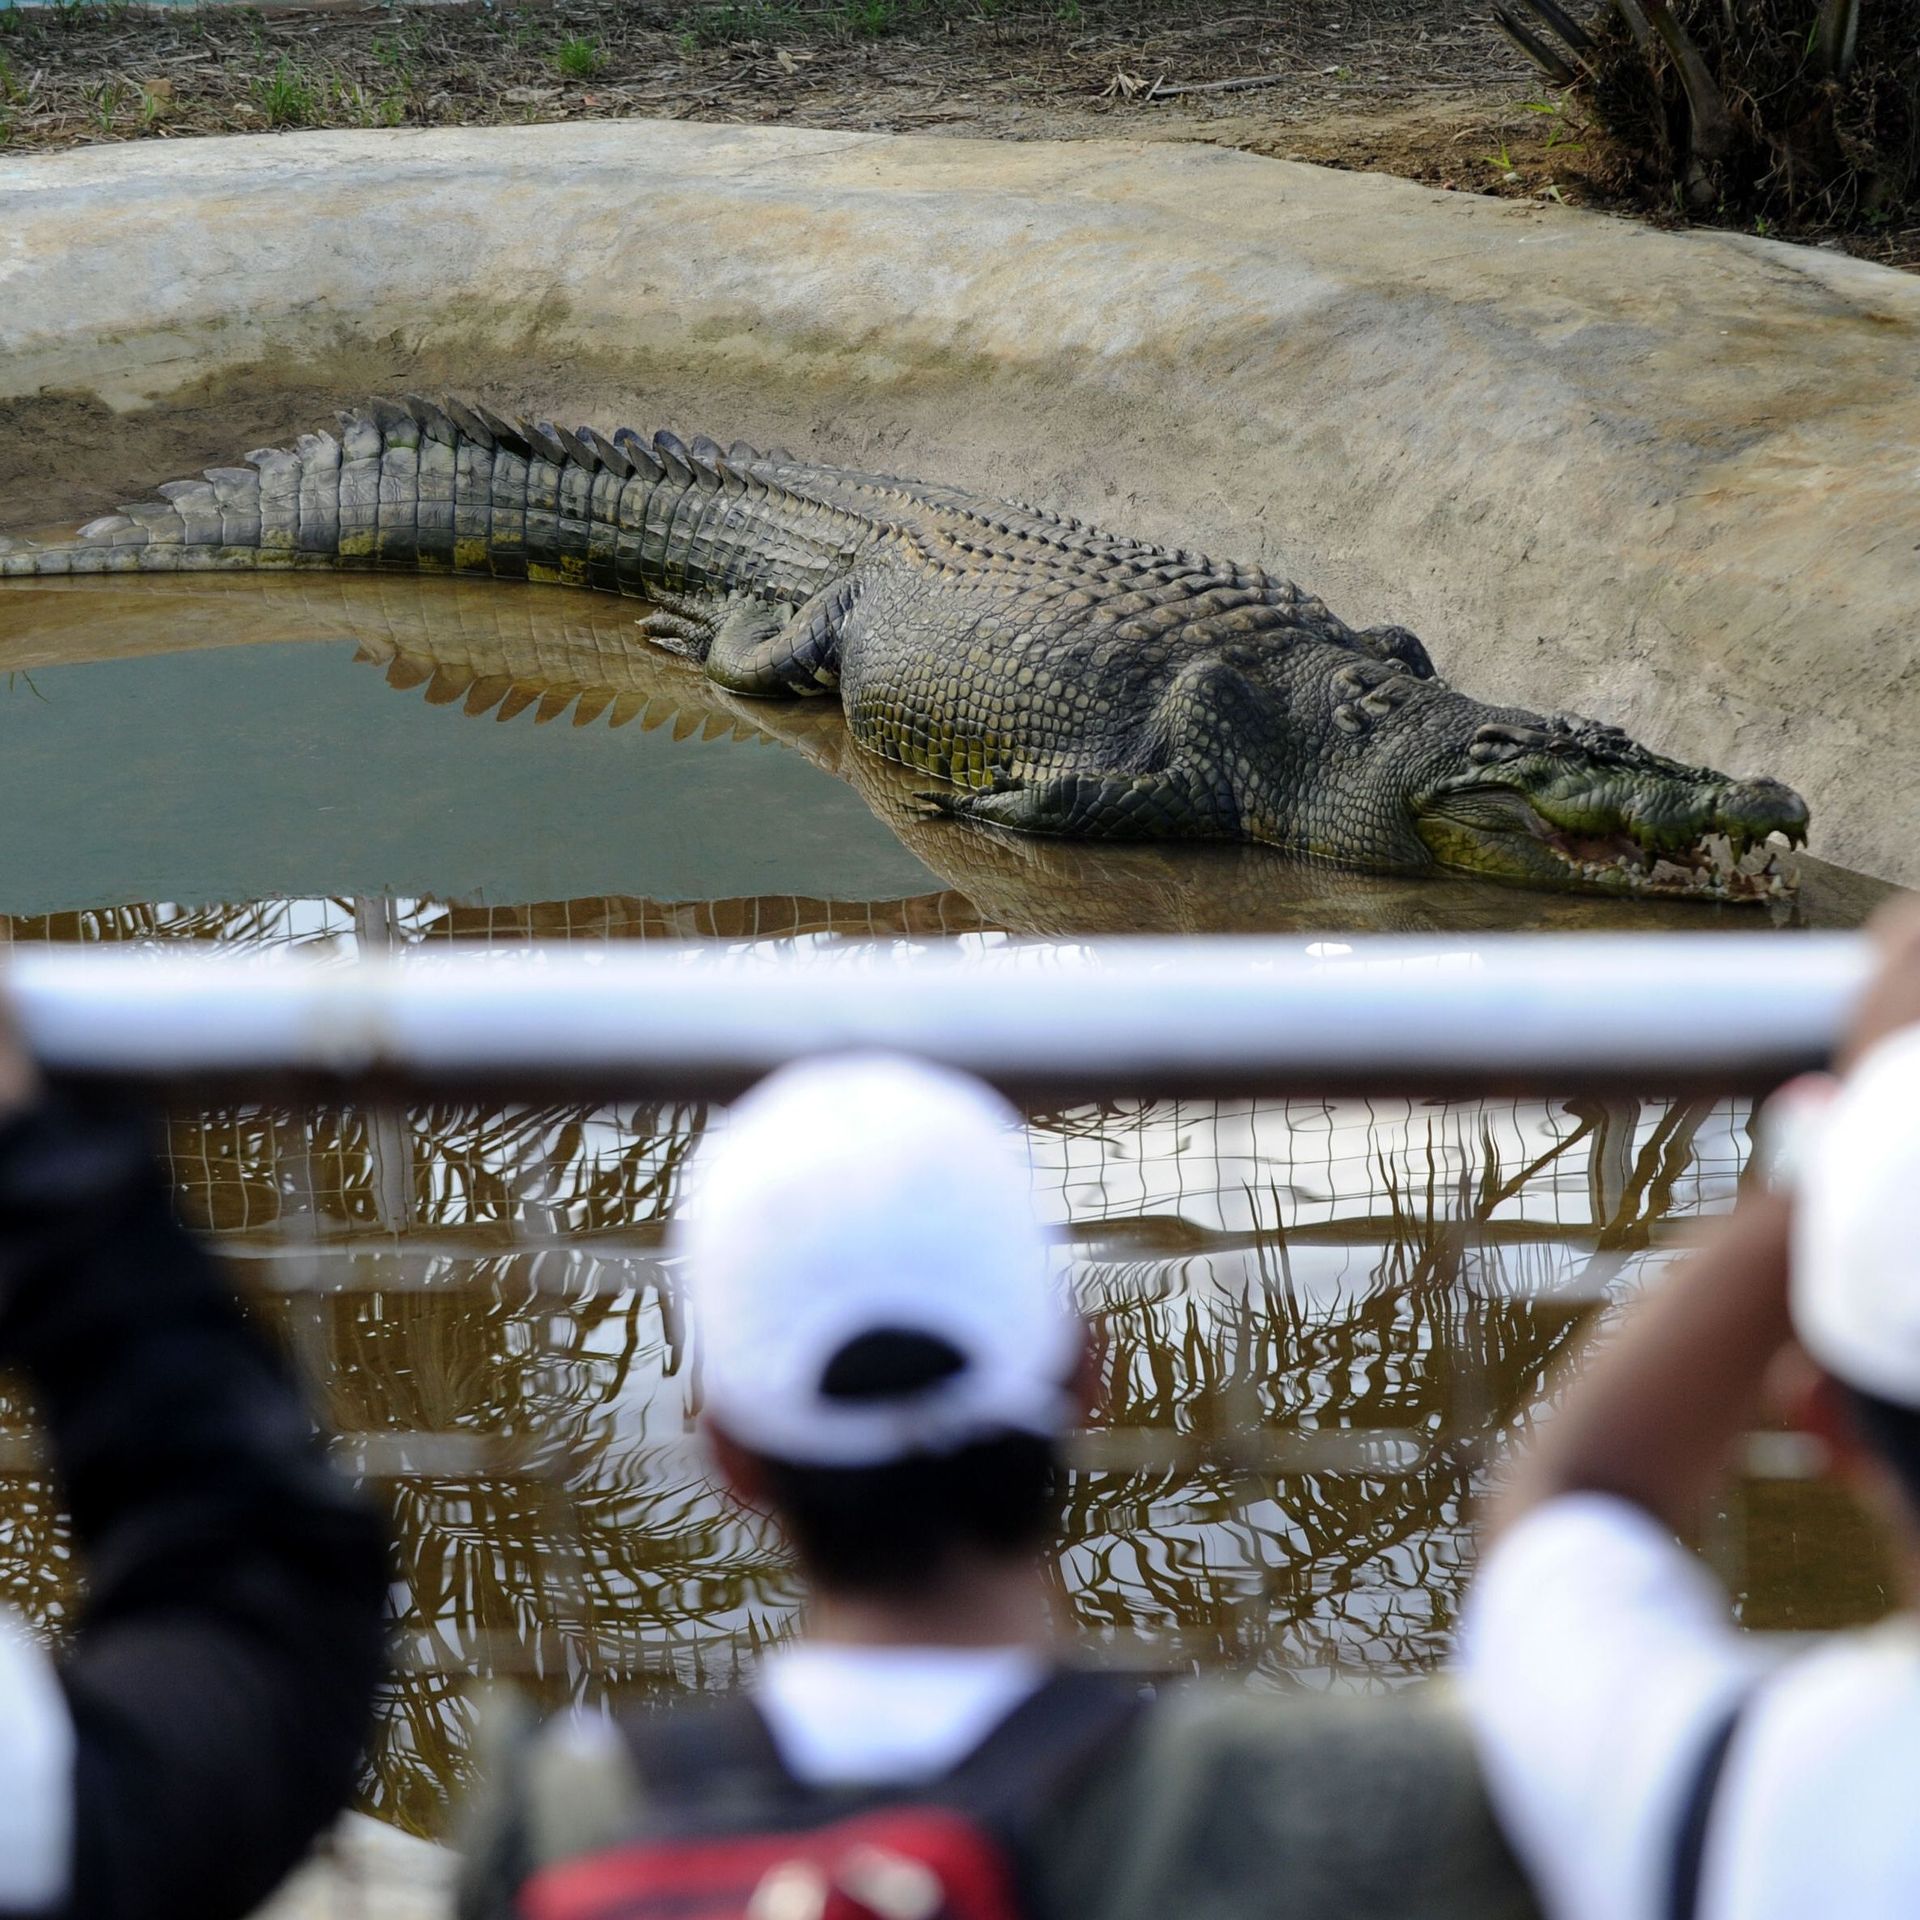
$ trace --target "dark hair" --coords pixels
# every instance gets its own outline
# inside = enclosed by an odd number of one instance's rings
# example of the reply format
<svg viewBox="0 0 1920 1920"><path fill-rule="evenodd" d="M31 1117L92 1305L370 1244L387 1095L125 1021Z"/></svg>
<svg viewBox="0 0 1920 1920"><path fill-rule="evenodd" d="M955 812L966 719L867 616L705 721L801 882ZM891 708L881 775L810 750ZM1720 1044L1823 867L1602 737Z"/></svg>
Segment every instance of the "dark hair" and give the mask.
<svg viewBox="0 0 1920 1920"><path fill-rule="evenodd" d="M1886 1400L1853 1387L1845 1388L1846 1404L1863 1443L1893 1472L1916 1519L1920 1521L1920 1410Z"/></svg>
<svg viewBox="0 0 1920 1920"><path fill-rule="evenodd" d="M954 1554L972 1551L1007 1559L1039 1550L1058 1521L1057 1448L1039 1435L1008 1431L983 1438L949 1454L917 1454L867 1468L819 1467L759 1456L765 1494L809 1576L822 1586L844 1592L903 1593L933 1585ZM923 1333L881 1328L851 1341L837 1353L822 1377L821 1391L829 1398L866 1402L913 1397L965 1368L965 1357L947 1341Z"/></svg>

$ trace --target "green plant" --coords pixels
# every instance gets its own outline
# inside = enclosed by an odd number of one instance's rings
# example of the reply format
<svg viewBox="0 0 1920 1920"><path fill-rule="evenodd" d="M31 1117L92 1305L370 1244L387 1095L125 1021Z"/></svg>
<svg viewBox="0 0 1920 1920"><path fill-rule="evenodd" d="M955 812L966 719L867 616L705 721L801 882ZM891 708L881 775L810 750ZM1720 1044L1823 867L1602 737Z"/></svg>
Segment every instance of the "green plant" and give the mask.
<svg viewBox="0 0 1920 1920"><path fill-rule="evenodd" d="M396 72L411 73L417 49L415 42L403 31L397 31L389 35L376 34L370 44L370 50L377 63Z"/></svg>
<svg viewBox="0 0 1920 1920"><path fill-rule="evenodd" d="M855 38L878 38L894 30L900 24L900 7L897 0L847 0L844 9L844 25L847 32Z"/></svg>
<svg viewBox="0 0 1920 1920"><path fill-rule="evenodd" d="M329 120L361 127L390 127L400 124L404 116L406 97L405 92L389 91L375 96L362 84L341 81L332 91L325 104Z"/></svg>
<svg viewBox="0 0 1920 1920"><path fill-rule="evenodd" d="M1878 216L1920 213L1920 0L1643 0L1605 0L1596 15L1577 21L1555 0L1494 0L1501 29L1607 138L1601 155L1610 184L1692 214L1748 225L1761 216L1777 224L1868 227Z"/></svg>
<svg viewBox="0 0 1920 1920"><path fill-rule="evenodd" d="M802 37L808 24L796 7L777 0L744 0L744 4L729 0L728 4L701 6L684 15L676 24L676 39L685 58L702 49L749 41Z"/></svg>
<svg viewBox="0 0 1920 1920"><path fill-rule="evenodd" d="M511 46L524 52L546 37L550 27L550 21L534 8L522 7L500 18L500 29Z"/></svg>
<svg viewBox="0 0 1920 1920"><path fill-rule="evenodd" d="M604 58L597 44L588 39L576 37L563 42L552 55L552 64L559 73L568 78L580 80L591 79L601 72L605 64Z"/></svg>
<svg viewBox="0 0 1920 1920"><path fill-rule="evenodd" d="M284 55L270 77L255 81L252 89L256 103L271 126L278 128L298 127L311 124L320 117L325 97L324 87L315 83Z"/></svg>

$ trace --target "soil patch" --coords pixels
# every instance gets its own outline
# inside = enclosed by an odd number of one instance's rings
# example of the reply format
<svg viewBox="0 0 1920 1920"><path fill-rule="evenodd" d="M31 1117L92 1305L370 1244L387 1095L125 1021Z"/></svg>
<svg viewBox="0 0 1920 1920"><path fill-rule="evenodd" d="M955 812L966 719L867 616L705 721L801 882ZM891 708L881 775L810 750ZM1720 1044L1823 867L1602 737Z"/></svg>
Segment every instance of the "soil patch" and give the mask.
<svg viewBox="0 0 1920 1920"><path fill-rule="evenodd" d="M0 150L42 149L127 139L324 127L502 124L638 116L1017 139L1138 138L1205 141L1339 167L1389 172L1447 189L1622 207L1617 168L1595 163L1598 137L1499 35L1488 11L1440 0L1293 0L1293 4L1154 4L1149 0L712 0L558 0L557 5L340 5L310 10L143 10L82 4L0 13ZM1903 265L1920 261L1919 232L1873 234L1845 242L1853 250Z"/></svg>

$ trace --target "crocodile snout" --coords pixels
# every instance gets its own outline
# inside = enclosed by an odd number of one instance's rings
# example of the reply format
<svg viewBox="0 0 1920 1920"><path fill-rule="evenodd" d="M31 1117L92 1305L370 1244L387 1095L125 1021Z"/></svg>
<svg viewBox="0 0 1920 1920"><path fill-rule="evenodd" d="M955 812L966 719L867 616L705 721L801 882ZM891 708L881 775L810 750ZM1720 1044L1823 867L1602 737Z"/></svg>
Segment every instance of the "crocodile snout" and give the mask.
<svg viewBox="0 0 1920 1920"><path fill-rule="evenodd" d="M1730 783L1721 793L1716 806L1717 828L1756 841L1778 831L1796 845L1805 841L1810 816L1808 806L1798 793L1780 781L1769 778L1757 778Z"/></svg>

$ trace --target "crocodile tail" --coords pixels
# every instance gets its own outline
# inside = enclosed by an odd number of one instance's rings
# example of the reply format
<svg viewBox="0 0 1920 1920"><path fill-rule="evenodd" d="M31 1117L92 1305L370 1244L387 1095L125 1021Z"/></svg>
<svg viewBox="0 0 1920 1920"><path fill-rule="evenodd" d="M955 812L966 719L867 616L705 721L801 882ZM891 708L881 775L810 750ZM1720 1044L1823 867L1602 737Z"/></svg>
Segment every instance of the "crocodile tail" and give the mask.
<svg viewBox="0 0 1920 1920"><path fill-rule="evenodd" d="M339 432L303 434L291 448L262 448L245 455L246 464L211 468L198 478L167 482L154 497L95 519L64 540L0 542L0 574L47 575L347 566L433 571L488 570L484 539L471 540L478 507L485 501L483 533L491 528L496 443L483 415L412 399L402 402L382 400L339 414Z"/></svg>
<svg viewBox="0 0 1920 1920"><path fill-rule="evenodd" d="M622 431L613 436L503 418L480 406L409 397L342 412L338 434L320 432L162 487L155 498L95 519L67 539L46 543L0 538L0 575L37 576L129 572L340 567L467 573L591 586L641 595L660 590L749 590L798 602L844 563L848 517L788 493L753 449Z"/></svg>

